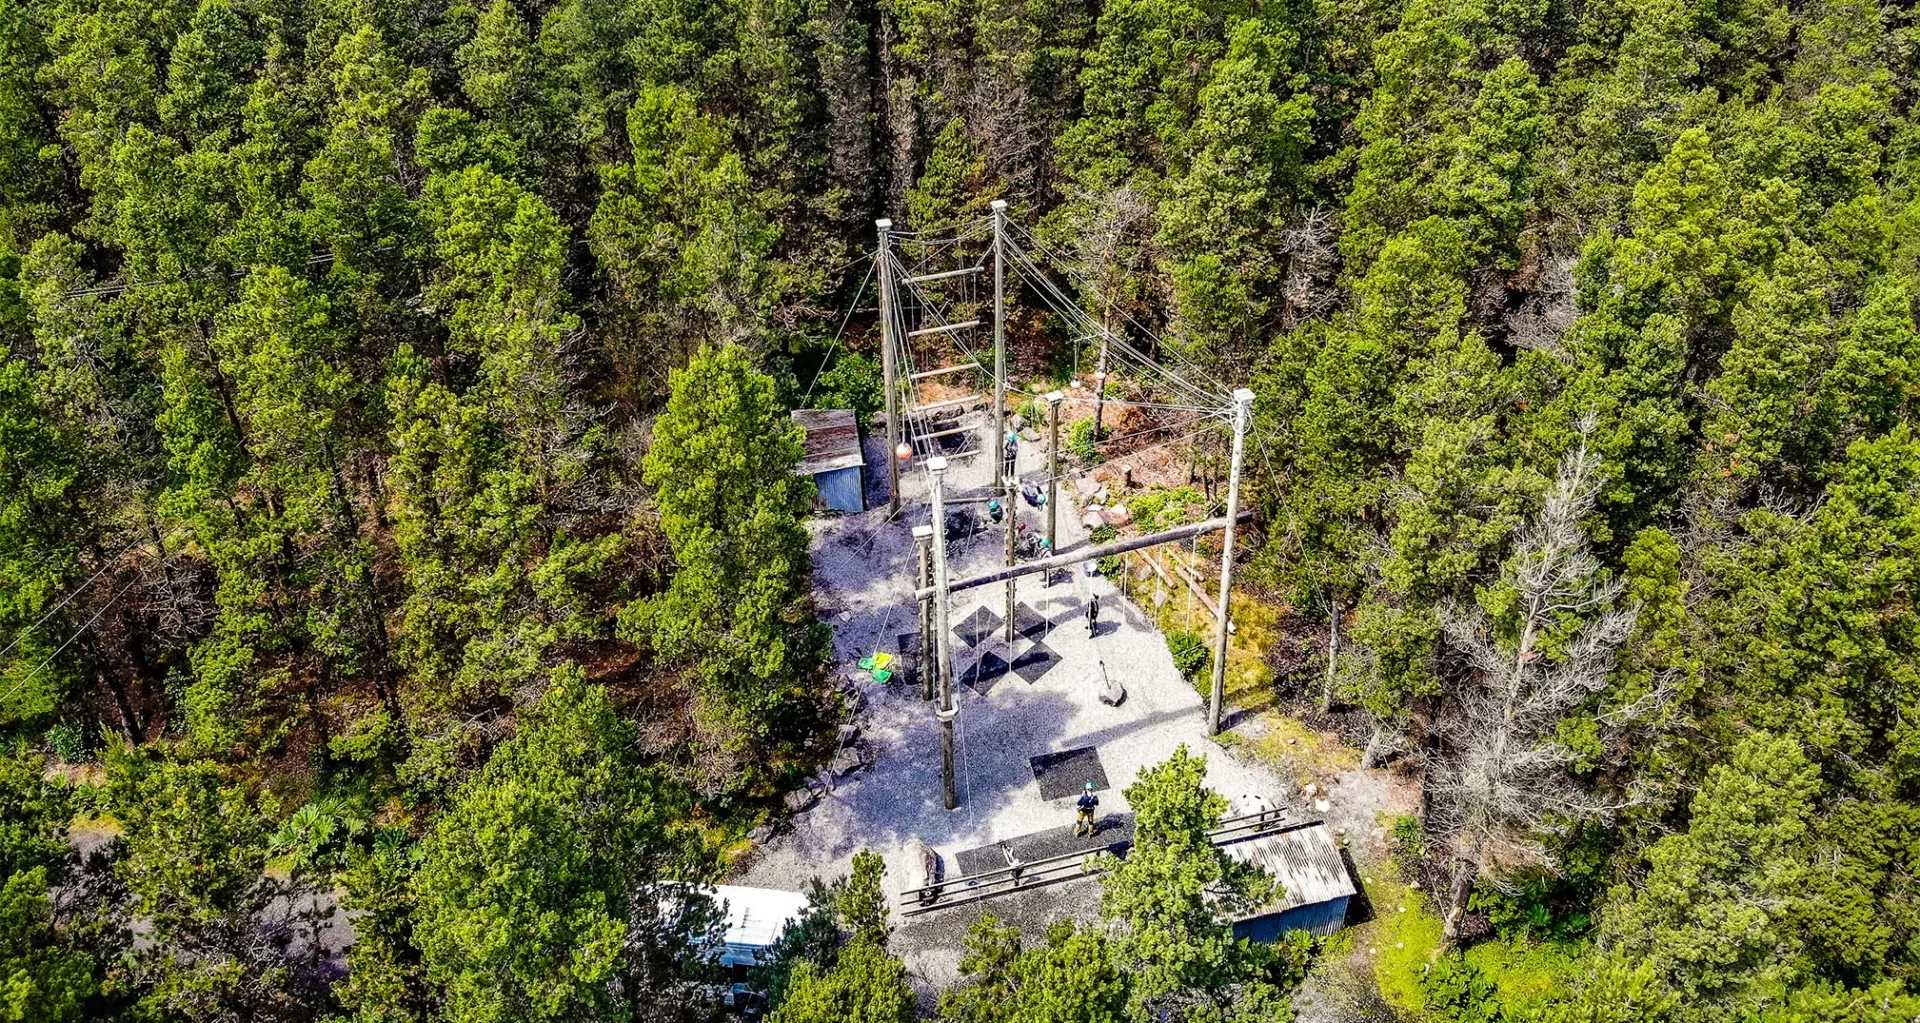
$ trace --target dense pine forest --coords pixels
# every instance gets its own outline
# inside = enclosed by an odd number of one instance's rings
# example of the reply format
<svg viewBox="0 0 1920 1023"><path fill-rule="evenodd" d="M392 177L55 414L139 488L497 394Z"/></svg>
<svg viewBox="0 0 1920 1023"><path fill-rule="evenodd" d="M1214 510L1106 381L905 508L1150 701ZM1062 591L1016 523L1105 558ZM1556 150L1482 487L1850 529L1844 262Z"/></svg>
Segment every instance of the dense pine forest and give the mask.
<svg viewBox="0 0 1920 1023"><path fill-rule="evenodd" d="M878 858L814 885L814 907L760 983L778 1023L1413 1020L1585 1023L1890 1023L1920 1019L1920 75L1911 5L1807 0L0 0L0 1021L672 1021L728 1013L701 946L714 912L700 891L828 753L845 712L814 603L796 407L877 408L879 334L870 286L875 218L930 235L979 223L994 199L1113 301L1089 314L1150 329L1163 353L1255 390L1246 589L1283 613L1275 696L1419 784L1421 812L1392 826L1396 855L1441 937L1434 955L1399 971L1346 940L1234 942L1226 912L1271 892L1203 840L1224 809L1185 754L1132 782L1140 847L1101 881L1103 926L974 930L957 987L930 1001L891 955ZM1008 343L1023 374L1062 381L1080 353L1046 314L1016 315Z"/></svg>

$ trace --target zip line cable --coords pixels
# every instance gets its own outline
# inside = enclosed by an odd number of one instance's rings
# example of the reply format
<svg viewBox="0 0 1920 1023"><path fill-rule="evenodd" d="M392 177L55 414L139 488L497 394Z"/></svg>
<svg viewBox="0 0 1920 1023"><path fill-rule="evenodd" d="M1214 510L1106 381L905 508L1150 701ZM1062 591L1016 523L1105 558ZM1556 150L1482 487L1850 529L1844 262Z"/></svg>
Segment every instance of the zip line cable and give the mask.
<svg viewBox="0 0 1920 1023"><path fill-rule="evenodd" d="M1044 254L1087 291L1107 304L1109 308L1117 309L1123 318L1144 335L1160 342L1160 338L1126 311L1124 305L1114 304L1101 293L1099 288L1073 267L1072 263L1055 253L1023 226L1016 222L1009 221L1010 226L1027 240L1030 246ZM1191 376L1196 377L1206 385L1224 394L1229 390L1217 379L1177 351L1167 351Z"/></svg>
<svg viewBox="0 0 1920 1023"><path fill-rule="evenodd" d="M77 630L64 642L37 665L29 674L0 697L0 703L9 699L35 677L63 651L89 629L113 604L122 595L138 581L137 577L130 580L113 593L103 605Z"/></svg>
<svg viewBox="0 0 1920 1023"><path fill-rule="evenodd" d="M1106 338L1110 354L1124 363L1131 363L1149 377L1156 377L1173 392L1196 404L1226 404L1225 393L1215 395L1183 378L1136 349L1123 337L1108 331L1062 292L1046 273L1017 245L1009 245L1015 265L1026 272L1021 275L1032 283L1043 299L1058 315L1079 327L1081 333Z"/></svg>
<svg viewBox="0 0 1920 1023"><path fill-rule="evenodd" d="M806 407L819 380L826 370L837 344L845 330L864 293L867 283L871 278L874 267L870 265L862 278L822 361L800 404L802 408Z"/></svg>
<svg viewBox="0 0 1920 1023"><path fill-rule="evenodd" d="M10 652L33 630L37 628L70 603L103 575L112 569L117 561L144 542L144 537L134 540L105 560L100 568L91 576L72 590L58 603L43 614L39 619L20 629L4 649L0 649L0 658ZM176 530L160 542L167 543L179 537L185 530Z"/></svg>

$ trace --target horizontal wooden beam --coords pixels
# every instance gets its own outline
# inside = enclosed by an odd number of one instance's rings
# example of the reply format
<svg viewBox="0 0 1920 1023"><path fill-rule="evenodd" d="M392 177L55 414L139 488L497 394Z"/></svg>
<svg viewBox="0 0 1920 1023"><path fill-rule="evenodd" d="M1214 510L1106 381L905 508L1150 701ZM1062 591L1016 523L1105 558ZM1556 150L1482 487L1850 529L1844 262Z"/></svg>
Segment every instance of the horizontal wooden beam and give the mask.
<svg viewBox="0 0 1920 1023"><path fill-rule="evenodd" d="M908 332L906 337L910 339L930 335L953 332L969 329L979 326L981 321L976 319L954 323L938 325Z"/></svg>
<svg viewBox="0 0 1920 1023"><path fill-rule="evenodd" d="M903 283L908 284L915 284L931 282L960 277L983 272L985 268L984 266L975 266L954 270L934 273L904 278Z"/></svg>
<svg viewBox="0 0 1920 1023"><path fill-rule="evenodd" d="M968 432L974 428L970 426L958 426L934 432L916 435L915 440L922 441L936 439Z"/></svg>
<svg viewBox="0 0 1920 1023"><path fill-rule="evenodd" d="M909 416L935 410L965 405L985 400L984 395L971 395L947 400L914 407L908 410Z"/></svg>
<svg viewBox="0 0 1920 1023"><path fill-rule="evenodd" d="M977 370L981 368L973 363L966 363L918 372L911 374L909 380L917 380L946 375L967 370Z"/></svg>
<svg viewBox="0 0 1920 1023"><path fill-rule="evenodd" d="M1008 566L977 576L950 582L949 591L954 592L1066 567L1085 561L1112 556L1224 529L1228 519L1222 516L1156 533L1083 549L1074 553L1057 555L1014 566ZM936 595L933 586L915 590L915 599L926 599ZM1251 510L1239 513L1238 522L1248 522L1254 517Z"/></svg>

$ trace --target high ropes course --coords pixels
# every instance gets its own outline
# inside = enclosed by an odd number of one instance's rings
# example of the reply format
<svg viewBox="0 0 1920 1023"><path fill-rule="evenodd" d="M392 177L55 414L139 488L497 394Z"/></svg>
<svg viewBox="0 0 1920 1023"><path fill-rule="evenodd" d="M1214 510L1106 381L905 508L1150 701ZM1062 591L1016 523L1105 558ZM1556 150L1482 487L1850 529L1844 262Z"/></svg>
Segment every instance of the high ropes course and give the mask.
<svg viewBox="0 0 1920 1023"><path fill-rule="evenodd" d="M934 650L933 672L920 672L928 683L938 680L936 718L941 728L945 806L956 808L950 603L956 591L1005 582L1007 627L1013 630L1016 579L1217 531L1223 535L1207 729L1220 732L1236 525L1250 516L1239 509L1243 456L1254 394L1245 388L1230 389L1167 345L1027 229L1008 218L1005 202L995 201L989 214L940 237L895 230L891 220L878 220L873 272L878 279L888 458L889 519L902 511L901 473L917 469L924 472L931 525L915 528L920 569L915 588L924 650ZM1230 465L1223 515L1167 530L1063 552L1056 547L1061 405L1068 394L1025 389L1007 372L1006 343L1008 285L1034 296L1068 331L1074 351L1073 397L1094 403L1093 443L1167 434L1161 445L1190 441L1215 430L1231 430ZM950 579L945 522L947 502L983 499L945 493L949 459L983 455L995 458L995 498L1006 506L1006 566L971 578ZM1019 479L1008 417L1008 396L1047 410L1050 439L1047 471L1041 481ZM1046 487L1046 556L1022 562L1017 553L1014 502L1023 483ZM1119 437L1102 437L1102 417L1108 407L1141 409L1154 425ZM985 445L967 447L977 430L950 419L984 403L992 405L992 430ZM1079 354L1090 346L1098 350L1089 394L1082 394ZM1106 393L1113 370L1130 384L1124 398ZM984 393L943 396L955 383L984 386ZM1109 325L1117 312L1123 329Z"/></svg>

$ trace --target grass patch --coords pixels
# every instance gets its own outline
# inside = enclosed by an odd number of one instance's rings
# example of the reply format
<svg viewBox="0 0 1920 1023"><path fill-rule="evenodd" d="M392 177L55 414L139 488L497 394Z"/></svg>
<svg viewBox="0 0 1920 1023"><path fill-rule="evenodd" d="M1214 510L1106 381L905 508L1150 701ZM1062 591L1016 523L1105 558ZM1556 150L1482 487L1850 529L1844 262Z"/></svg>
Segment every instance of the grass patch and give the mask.
<svg viewBox="0 0 1920 1023"><path fill-rule="evenodd" d="M1261 714L1262 734L1246 743L1255 758L1287 777L1297 786L1311 782L1326 783L1339 773L1358 767L1362 752L1343 744L1335 734L1315 731L1294 718L1268 709Z"/></svg>
<svg viewBox="0 0 1920 1023"><path fill-rule="evenodd" d="M1236 631L1229 636L1224 683L1226 707L1232 710L1264 711L1275 706L1274 676L1265 656L1279 635L1279 626L1290 609L1284 604L1271 603L1236 588L1232 611ZM1163 549L1156 553L1173 585L1168 588L1149 573L1145 579L1130 583L1130 594L1135 604L1146 610L1162 633L1188 632L1200 636L1211 649L1218 628L1215 619L1193 595L1175 567L1176 562L1189 565L1203 582L1217 582L1218 562L1194 559L1189 552ZM1151 599L1155 588L1167 589L1167 602L1156 610ZM1203 694L1211 690L1210 672L1193 680Z"/></svg>
<svg viewBox="0 0 1920 1023"><path fill-rule="evenodd" d="M1379 865L1373 883L1365 886L1377 919L1365 926L1369 933L1356 942L1374 948L1374 975L1381 994L1396 1011L1416 1019L1427 1016L1427 1001L1421 985L1422 975L1438 954L1442 936L1442 922L1425 911L1426 895L1401 883L1391 865Z"/></svg>
<svg viewBox="0 0 1920 1023"><path fill-rule="evenodd" d="M1494 983L1499 993L1499 1001L1511 1017L1527 1018L1532 1011L1546 1006L1554 995L1567 989L1574 980L1584 945L1533 941L1522 938L1496 938L1478 944L1466 951L1465 960Z"/></svg>
<svg viewBox="0 0 1920 1023"><path fill-rule="evenodd" d="M1402 883L1398 868L1390 862L1377 862L1361 866L1362 885L1376 917L1341 933L1351 936L1352 954L1369 959L1379 993L1404 1020L1449 1023L1453 1014L1431 1005L1423 981L1429 968L1439 959L1443 923L1428 910L1429 896ZM1535 941L1520 937L1497 937L1477 943L1463 954L1466 964L1495 986L1499 1003L1511 1019L1527 1019L1573 982L1585 947L1580 944Z"/></svg>

